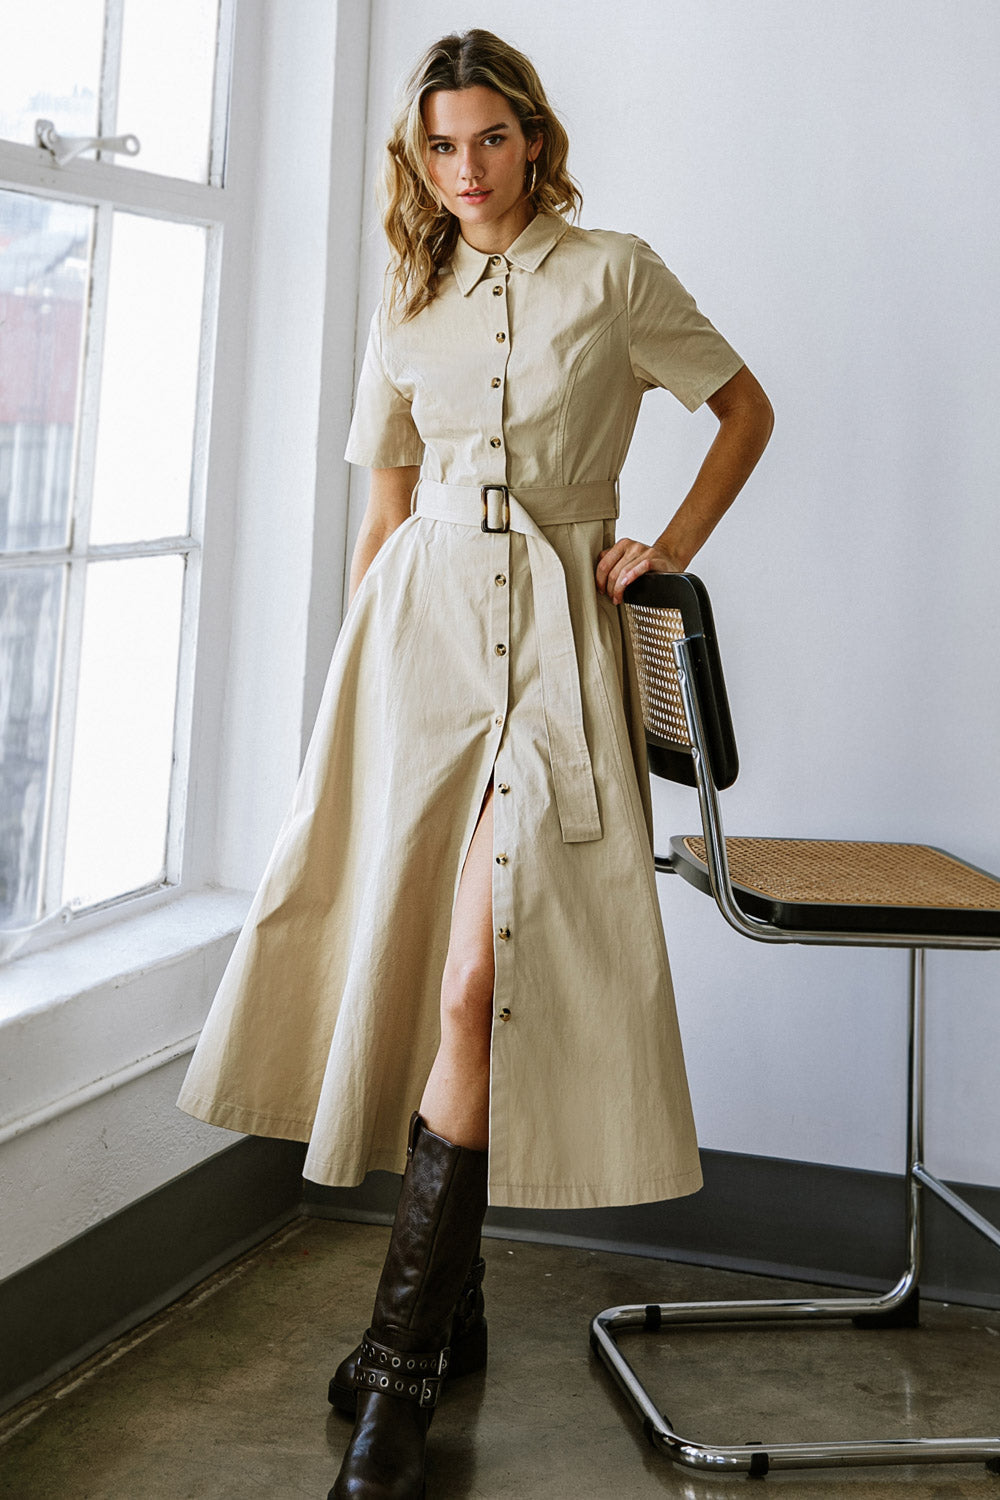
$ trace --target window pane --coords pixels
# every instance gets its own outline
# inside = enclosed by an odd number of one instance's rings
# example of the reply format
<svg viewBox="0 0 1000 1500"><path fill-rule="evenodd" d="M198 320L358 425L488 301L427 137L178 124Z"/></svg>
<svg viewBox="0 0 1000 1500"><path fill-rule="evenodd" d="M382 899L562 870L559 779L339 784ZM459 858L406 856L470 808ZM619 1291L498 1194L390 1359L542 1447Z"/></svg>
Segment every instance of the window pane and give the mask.
<svg viewBox="0 0 1000 1500"><path fill-rule="evenodd" d="M85 907L155 882L164 877L184 562L180 556L164 556L93 563L88 572L62 901Z"/></svg>
<svg viewBox="0 0 1000 1500"><path fill-rule="evenodd" d="M49 566L0 570L0 926L22 926L40 916L42 841L46 812L64 568Z"/></svg>
<svg viewBox="0 0 1000 1500"><path fill-rule="evenodd" d="M219 3L212 0L125 0L118 106L118 133L135 133L142 145L138 157L115 156L114 161L148 171L207 182Z"/></svg>
<svg viewBox="0 0 1000 1500"><path fill-rule="evenodd" d="M2 0L2 36L0 40L0 138L34 145L36 117L51 119L61 135L96 135L104 11L102 0Z"/></svg>
<svg viewBox="0 0 1000 1500"><path fill-rule="evenodd" d="M187 534L205 265L205 232L202 228L117 212L113 228L109 300L105 339L91 534L95 544Z"/></svg>
<svg viewBox="0 0 1000 1500"><path fill-rule="evenodd" d="M0 551L65 546L68 532L74 439L93 224L93 209L15 192L0 191Z"/></svg>

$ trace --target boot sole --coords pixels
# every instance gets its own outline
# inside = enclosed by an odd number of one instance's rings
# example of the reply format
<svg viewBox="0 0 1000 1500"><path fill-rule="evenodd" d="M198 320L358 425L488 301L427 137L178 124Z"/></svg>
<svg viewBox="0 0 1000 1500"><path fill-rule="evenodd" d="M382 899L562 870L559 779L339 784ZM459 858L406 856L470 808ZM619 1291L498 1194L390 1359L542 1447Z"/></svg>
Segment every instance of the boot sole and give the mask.
<svg viewBox="0 0 1000 1500"><path fill-rule="evenodd" d="M447 1374L444 1385L457 1378L474 1373L486 1367L488 1355L488 1343L487 1324L484 1318L480 1328L459 1344L453 1346ZM341 1384L333 1377L329 1382L328 1401L335 1409L353 1419L356 1415L356 1391L354 1386Z"/></svg>

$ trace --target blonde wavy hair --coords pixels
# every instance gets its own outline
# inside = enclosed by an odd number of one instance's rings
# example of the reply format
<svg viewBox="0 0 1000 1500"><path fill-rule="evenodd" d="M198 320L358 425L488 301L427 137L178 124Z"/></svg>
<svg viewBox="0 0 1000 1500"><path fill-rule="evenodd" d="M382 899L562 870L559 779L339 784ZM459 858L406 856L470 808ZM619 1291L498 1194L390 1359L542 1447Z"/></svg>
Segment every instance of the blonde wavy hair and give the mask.
<svg viewBox="0 0 1000 1500"><path fill-rule="evenodd" d="M393 119L379 181L379 203L391 255L388 273L390 310L400 310L404 321L413 317L436 297L438 272L449 260L459 236L459 222L442 203L426 169L428 142L422 114L423 99L431 92L485 86L502 95L512 108L529 143L541 135L543 143L537 159L529 197L536 212L577 215L583 197L567 170L568 136L548 102L536 70L525 56L489 31L474 29L442 38L427 50L404 84Z"/></svg>

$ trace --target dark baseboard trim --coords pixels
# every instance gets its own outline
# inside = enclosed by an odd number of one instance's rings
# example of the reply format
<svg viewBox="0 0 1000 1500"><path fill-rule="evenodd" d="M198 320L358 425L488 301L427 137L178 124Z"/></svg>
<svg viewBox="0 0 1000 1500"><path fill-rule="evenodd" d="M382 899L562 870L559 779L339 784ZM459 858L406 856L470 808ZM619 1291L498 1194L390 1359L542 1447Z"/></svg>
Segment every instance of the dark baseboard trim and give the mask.
<svg viewBox="0 0 1000 1500"><path fill-rule="evenodd" d="M667 1202L597 1210L527 1210L491 1207L486 1222L487 1235L619 1252L851 1288L886 1288L895 1282L905 1263L904 1180L892 1175L789 1160L703 1150L704 1188L695 1195ZM929 1194L925 1193L925 1255L921 1289L928 1298L1000 1309L1000 1253ZM374 1171L358 1189L335 1189L305 1182L305 1212L316 1216L390 1223L400 1180L392 1174ZM990 1220L1000 1225L1000 1188L955 1184L956 1189Z"/></svg>
<svg viewBox="0 0 1000 1500"><path fill-rule="evenodd" d="M376 1171L357 1189L333 1189L302 1181L303 1144L249 1136L0 1283L0 1412L5 1411L147 1319L303 1212L316 1217L389 1223L394 1211L400 1178ZM894 1176L794 1161L708 1151L702 1153L706 1185L698 1195L662 1203L586 1211L491 1208L485 1227L490 1236L598 1249L855 1288L888 1286L896 1279L903 1257L903 1181ZM1000 1258L994 1248L927 1194L925 1271L920 1286L926 1297L977 1306L1000 1308ZM955 1185L983 1215L1000 1224L1000 1189ZM650 1273L650 1295L655 1297L655 1271Z"/></svg>
<svg viewBox="0 0 1000 1500"><path fill-rule="evenodd" d="M153 1315L233 1259L270 1235L301 1212L303 1145L291 1142L252 1137L239 1141L0 1283L0 1412L5 1411Z"/></svg>

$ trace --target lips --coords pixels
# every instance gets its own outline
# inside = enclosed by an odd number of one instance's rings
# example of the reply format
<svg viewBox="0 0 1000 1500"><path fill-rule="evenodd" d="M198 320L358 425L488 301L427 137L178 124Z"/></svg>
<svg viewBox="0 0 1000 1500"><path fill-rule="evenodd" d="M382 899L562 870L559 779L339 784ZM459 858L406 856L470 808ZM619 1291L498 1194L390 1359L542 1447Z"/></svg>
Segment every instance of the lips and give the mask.
<svg viewBox="0 0 1000 1500"><path fill-rule="evenodd" d="M465 190L458 195L469 202L479 202L486 198L492 190L484 189L477 189L475 190Z"/></svg>

